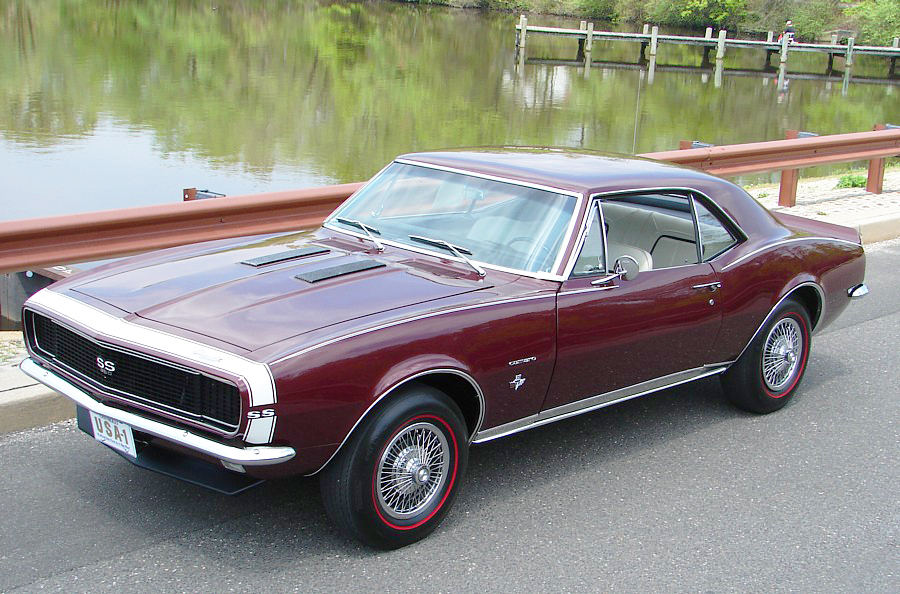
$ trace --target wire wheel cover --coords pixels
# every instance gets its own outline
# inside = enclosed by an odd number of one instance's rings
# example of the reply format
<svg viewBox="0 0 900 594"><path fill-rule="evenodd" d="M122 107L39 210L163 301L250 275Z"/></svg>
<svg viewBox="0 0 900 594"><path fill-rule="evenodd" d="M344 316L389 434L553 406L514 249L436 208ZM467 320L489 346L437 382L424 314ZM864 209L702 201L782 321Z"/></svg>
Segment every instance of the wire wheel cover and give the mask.
<svg viewBox="0 0 900 594"><path fill-rule="evenodd" d="M388 444L379 462L376 480L377 501L387 514L398 519L408 519L426 509L440 491L447 478L450 465L450 450L446 435L431 422L417 422L403 429Z"/></svg>
<svg viewBox="0 0 900 594"><path fill-rule="evenodd" d="M775 392L785 389L795 377L801 365L803 350L801 329L799 324L794 318L783 318L770 331L765 342L762 357L762 372L764 381L768 389Z"/></svg>

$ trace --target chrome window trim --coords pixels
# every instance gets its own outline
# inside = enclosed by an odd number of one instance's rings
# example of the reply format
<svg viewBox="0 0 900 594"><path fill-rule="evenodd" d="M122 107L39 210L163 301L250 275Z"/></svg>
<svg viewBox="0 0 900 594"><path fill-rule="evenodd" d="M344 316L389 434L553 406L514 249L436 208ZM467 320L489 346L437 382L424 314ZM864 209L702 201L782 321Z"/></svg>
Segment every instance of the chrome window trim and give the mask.
<svg viewBox="0 0 900 594"><path fill-rule="evenodd" d="M251 446L244 448L226 445L211 439L123 410L107 406L93 399L89 395L56 374L42 367L32 360L26 358L19 366L23 373L71 399L81 407L102 415L121 421L138 430L226 462L248 466L259 466L276 464L290 461L297 454L293 448L280 446Z"/></svg>
<svg viewBox="0 0 900 594"><path fill-rule="evenodd" d="M647 192L681 192L698 195L709 202L722 217L726 219L741 236L746 240L748 236L729 214L719 207L714 200L704 193L693 188L665 186L661 187L650 187L622 190L615 190L590 194L588 199L593 200L602 199L609 196L637 194ZM574 266L577 254L574 250L563 274L563 278L567 278ZM741 238L736 238L736 242L726 250L707 261L698 263L709 263L724 255L741 243ZM686 266L693 266L697 264L690 264L666 268L665 270ZM604 242L606 233L604 229ZM584 227L584 219L581 226ZM603 210L601 205L601 215Z"/></svg>
<svg viewBox="0 0 900 594"><path fill-rule="evenodd" d="M415 374L397 382L388 388L373 401L356 421L333 454L317 470L305 476L312 476L324 469L343 447L355 430L374 407L386 397L401 387L415 380L426 376L449 373L459 376L468 381L475 390L479 403L479 417L475 427L468 439L470 444L479 431L484 420L485 402L483 392L476 380L469 374L461 370L450 368L438 368L424 371Z"/></svg>
<svg viewBox="0 0 900 594"><path fill-rule="evenodd" d="M557 298L557 293L555 289L550 292L542 292L538 294L460 306L413 316L399 320L384 323L360 330L341 335L313 344L298 351L284 355L273 361L269 365L274 365L345 340L389 328L433 317L481 308L546 298Z"/></svg>
<svg viewBox="0 0 900 594"><path fill-rule="evenodd" d="M39 345L33 323L31 324L31 334L37 347L42 352L31 352L34 358L52 367L56 366L82 381L96 391L110 397L146 406L151 409L185 419L226 437L234 437L240 427L243 409L242 402L238 416L238 423L234 425L227 424L223 421L219 421L221 427L203 421L204 419L217 420L176 408L121 390L100 383L55 357L49 361L44 353L53 354ZM179 364L107 343L92 337L63 322L53 318L49 318L55 323L87 340L104 348L189 373L193 373L231 385L238 389L238 397L240 401L240 389L232 380L210 374ZM45 315L31 308L25 309L39 315ZM222 428L228 426L228 431Z"/></svg>
<svg viewBox="0 0 900 594"><path fill-rule="evenodd" d="M233 353L215 347L134 323L100 310L93 306L48 288L40 291L30 298L25 305L39 312L75 325L88 328L97 335L130 343L156 353L187 361L195 361L230 376L237 376L243 378L248 390L250 407L277 404L277 395L273 376L267 364L254 361Z"/></svg>
<svg viewBox="0 0 900 594"><path fill-rule="evenodd" d="M862 244L846 240L836 238L817 236L807 236L780 240L757 248L741 256L722 267L723 271L739 263L764 251L790 243L805 241L822 241L846 244L856 247L862 247Z"/></svg>
<svg viewBox="0 0 900 594"><path fill-rule="evenodd" d="M601 240L603 252L603 264L605 269L596 275L606 274L609 269L607 240L605 230L605 220L603 217L602 210L597 201L591 201L587 208L586 221L578 237L577 242L573 249L572 269L577 261L578 256L582 250L590 231L594 219L599 215L601 230ZM565 280L576 280L584 278L591 278L592 275L586 275L572 278L572 271L569 272Z"/></svg>
<svg viewBox="0 0 900 594"><path fill-rule="evenodd" d="M571 241L572 235L584 201L584 194L575 191L498 176L408 159L395 159L392 163L416 166L483 179L570 196L576 199L575 205L554 263L551 267L552 273L534 272L497 266L477 260L471 260L487 269L503 271L544 280L561 281L565 276L559 272L567 247ZM325 219L322 226L328 229L366 239L365 235L334 227L330 221L340 215L350 201L362 188L360 188ZM383 244L406 249L433 256L461 262L458 258L449 255L445 252L440 252L419 248L412 249L405 243L379 238ZM371 179L374 179L390 166L389 164Z"/></svg>
<svg viewBox="0 0 900 594"><path fill-rule="evenodd" d="M727 369L726 365L718 364L716 366L706 365L702 367L683 371L622 388L542 411L534 415L481 431L476 435L472 442L476 444L485 442L589 412L648 394L721 373Z"/></svg>

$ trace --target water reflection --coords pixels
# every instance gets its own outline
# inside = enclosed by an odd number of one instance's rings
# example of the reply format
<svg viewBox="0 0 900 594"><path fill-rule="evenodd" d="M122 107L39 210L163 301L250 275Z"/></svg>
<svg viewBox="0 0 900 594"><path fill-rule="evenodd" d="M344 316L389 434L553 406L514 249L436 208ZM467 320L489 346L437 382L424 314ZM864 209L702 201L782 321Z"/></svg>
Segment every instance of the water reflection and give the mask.
<svg viewBox="0 0 900 594"><path fill-rule="evenodd" d="M558 62L578 49L552 39L529 38L528 56L539 61L515 65L514 16L376 1L354 3L287 0L228 3L199 0L117 1L0 0L0 199L4 205L3 219L179 200L182 187L195 186L233 194L367 179L396 154L422 149L495 144L564 145L630 153L675 148L682 138L699 138L718 144L780 138L788 127L826 133L871 129L873 123L900 120L900 109L890 86L829 83L792 77L790 92L780 103L773 87L747 77L729 76L729 69L758 68L759 56L730 51L712 85L693 72L664 66L702 63L702 49L661 45L655 68L618 69L611 63L637 60L636 49L594 42L591 69ZM855 78L879 67L860 58L854 68Z"/></svg>

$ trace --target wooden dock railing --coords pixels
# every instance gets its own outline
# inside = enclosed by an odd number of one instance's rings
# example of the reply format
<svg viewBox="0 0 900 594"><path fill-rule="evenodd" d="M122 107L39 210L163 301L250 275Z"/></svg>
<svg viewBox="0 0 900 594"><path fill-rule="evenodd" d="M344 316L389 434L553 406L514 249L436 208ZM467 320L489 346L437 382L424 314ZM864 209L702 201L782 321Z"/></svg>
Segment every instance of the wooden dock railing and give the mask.
<svg viewBox="0 0 900 594"><path fill-rule="evenodd" d="M357 183L290 191L221 198L62 216L0 222L0 273L109 258L179 245L224 238L288 231L317 226L336 207L363 184ZM870 191L881 192L885 158L900 155L900 129L880 129L867 132L649 153L642 156L695 167L724 177L781 170L791 172L786 176L796 189L796 169L831 163L870 160ZM784 174L781 187L785 191Z"/></svg>

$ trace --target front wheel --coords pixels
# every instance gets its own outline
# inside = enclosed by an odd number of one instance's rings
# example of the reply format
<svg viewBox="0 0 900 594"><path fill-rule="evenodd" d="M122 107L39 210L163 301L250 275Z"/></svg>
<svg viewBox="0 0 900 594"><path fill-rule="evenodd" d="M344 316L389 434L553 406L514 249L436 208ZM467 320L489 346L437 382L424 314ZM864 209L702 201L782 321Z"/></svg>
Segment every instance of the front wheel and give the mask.
<svg viewBox="0 0 900 594"><path fill-rule="evenodd" d="M809 355L811 326L809 315L804 306L792 300L787 300L777 307L768 322L741 356L722 377L723 387L728 398L738 407L755 413L768 413L782 408L793 397L804 374Z"/></svg>
<svg viewBox="0 0 900 594"><path fill-rule="evenodd" d="M329 516L343 532L373 547L394 550L422 539L436 528L448 512L459 490L467 461L468 447L465 426L462 415L455 403L443 393L428 387L420 386L394 396L357 430L342 450L323 472L321 486L324 505Z"/></svg>

